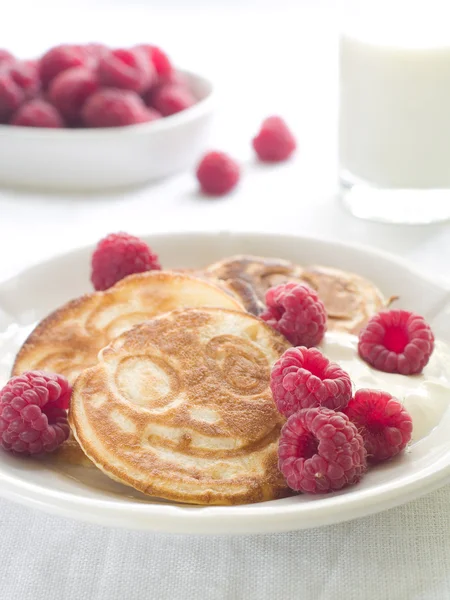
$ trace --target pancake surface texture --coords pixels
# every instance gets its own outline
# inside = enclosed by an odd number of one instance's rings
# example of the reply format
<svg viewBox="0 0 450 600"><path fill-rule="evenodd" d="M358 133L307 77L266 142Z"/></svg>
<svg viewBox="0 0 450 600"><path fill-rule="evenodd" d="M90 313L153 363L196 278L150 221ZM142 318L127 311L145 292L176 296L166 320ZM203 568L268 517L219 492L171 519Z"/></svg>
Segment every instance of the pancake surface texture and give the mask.
<svg viewBox="0 0 450 600"><path fill-rule="evenodd" d="M269 385L271 366L289 345L286 340L257 318L243 312L210 308L173 311L141 324L121 335L100 353L98 364L82 373L75 384L69 417L72 428L81 446L94 463L110 477L150 495L174 501L199 504L239 504L274 499L288 494L287 487L277 467L277 448L280 429L284 420L275 407Z"/></svg>
<svg viewBox="0 0 450 600"><path fill-rule="evenodd" d="M65 375L72 385L80 372L96 363L99 351L118 335L145 320L167 311L188 306L213 306L239 310L243 308L238 301L217 286L189 275L158 271L151 271L127 277L105 292L95 292L69 302L40 322L27 339L18 353L13 369L13 376L31 370L53 371ZM54 454L55 460L76 465L93 466L71 436Z"/></svg>
<svg viewBox="0 0 450 600"><path fill-rule="evenodd" d="M265 308L265 293L269 288L288 281L295 281L306 284L315 289L325 306L328 317L328 330L345 331L356 334L365 325L372 315L384 308L387 303L380 290L368 280L358 275L331 267L317 266L303 267L282 259L261 257L248 255L237 255L212 264L205 270L206 274L225 281L230 289L241 299L247 311L258 316Z"/></svg>

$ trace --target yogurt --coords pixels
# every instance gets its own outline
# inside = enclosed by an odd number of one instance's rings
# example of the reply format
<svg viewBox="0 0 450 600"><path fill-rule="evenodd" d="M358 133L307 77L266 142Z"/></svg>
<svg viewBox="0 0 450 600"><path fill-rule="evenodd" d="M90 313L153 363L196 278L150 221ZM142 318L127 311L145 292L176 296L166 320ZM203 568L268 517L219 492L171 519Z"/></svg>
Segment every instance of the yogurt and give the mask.
<svg viewBox="0 0 450 600"><path fill-rule="evenodd" d="M443 415L450 405L450 347L442 341L436 341L434 350L429 362L421 374L408 376L379 371L373 368L360 358L357 350L358 340L357 336L339 332L328 332L319 348L329 359L339 364L343 369L349 373L353 383L354 391L361 388L379 389L388 392L402 402L412 417L413 423L412 441L417 441L429 434L432 429L438 425Z"/></svg>

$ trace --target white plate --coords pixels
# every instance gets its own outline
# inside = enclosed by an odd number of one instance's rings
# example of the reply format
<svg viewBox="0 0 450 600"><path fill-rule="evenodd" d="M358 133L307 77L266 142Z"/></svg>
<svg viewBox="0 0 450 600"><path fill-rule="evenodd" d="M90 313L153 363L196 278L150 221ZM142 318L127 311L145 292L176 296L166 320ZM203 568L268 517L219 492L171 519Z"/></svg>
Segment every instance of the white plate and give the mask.
<svg viewBox="0 0 450 600"><path fill-rule="evenodd" d="M0 453L0 493L8 498L53 513L105 525L175 533L229 534L264 533L308 528L357 518L401 504L440 487L450 480L450 409L430 434L413 445L411 451L398 459L371 470L359 485L344 491L323 497L300 496L257 504L232 507L202 507L174 504L149 498L110 480L97 470L35 462ZM168 234L149 237L148 241L159 254L165 267L198 267L217 259L237 253L250 253L288 258L303 264L320 263L355 271L372 279L387 295L399 293L401 305L422 313L433 325L438 336L450 338L450 331L441 328L442 323L448 323L449 289L417 273L400 260L369 249L292 236L224 233L199 234ZM43 263L0 285L0 330L5 331L1 343L0 374L3 382L7 379L14 355L20 343L34 322L63 302L89 290L89 263L91 248L84 248Z"/></svg>
<svg viewBox="0 0 450 600"><path fill-rule="evenodd" d="M0 125L0 185L55 190L74 191L103 190L138 185L157 178L161 178L191 167L205 148L208 140L213 109L213 87L211 82L197 74L180 71L186 78L198 102L190 108L169 117L148 123L124 127L83 129L49 129Z"/></svg>

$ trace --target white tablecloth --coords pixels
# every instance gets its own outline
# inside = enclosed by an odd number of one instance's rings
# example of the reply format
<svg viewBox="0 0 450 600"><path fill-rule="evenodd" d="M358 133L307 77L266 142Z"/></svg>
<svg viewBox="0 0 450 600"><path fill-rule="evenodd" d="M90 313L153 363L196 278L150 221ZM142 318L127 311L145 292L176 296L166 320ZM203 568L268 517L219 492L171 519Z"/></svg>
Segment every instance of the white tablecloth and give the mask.
<svg viewBox="0 0 450 600"><path fill-rule="evenodd" d="M221 12L213 2L198 9L175 9L175 0L165 4L165 9L129 8L126 12L117 0L106 8L54 11L53 23L40 18L46 36L37 35L35 23L43 7L34 5L25 22L18 9L7 22L1 24L2 44L25 54L37 53L52 43L68 39L84 41L99 39L118 45L151 39L172 50L177 62L212 74L219 83L219 106L213 144L236 155L244 162L244 177L237 193L218 201L198 198L192 174L184 174L141 190L101 195L49 195L0 190L0 275L2 279L50 255L95 241L109 231L125 230L135 233L188 229L227 229L293 232L371 244L401 255L437 277L448 277L450 235L449 224L407 228L361 222L344 212L335 195L336 48L334 34L335 17L331 2L304 2L302 7L289 9L289 0L277 1L278 10L268 10L264 1L250 11L251 1L233 2ZM416 501L379 515L336 526L288 534L238 537L173 536L106 529L50 516L0 500L0 598L7 600L51 600L250 599L444 600L450 597L450 486ZM248 142L260 119L270 113L282 113L297 131L301 148L295 160L279 167L261 167L252 162Z"/></svg>

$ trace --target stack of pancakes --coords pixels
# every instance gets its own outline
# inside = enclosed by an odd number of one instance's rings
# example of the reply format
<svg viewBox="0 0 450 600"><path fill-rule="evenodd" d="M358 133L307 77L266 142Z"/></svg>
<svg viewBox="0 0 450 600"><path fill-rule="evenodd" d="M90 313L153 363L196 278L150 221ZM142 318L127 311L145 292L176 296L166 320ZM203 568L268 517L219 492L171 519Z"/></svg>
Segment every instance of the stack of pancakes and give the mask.
<svg viewBox="0 0 450 600"><path fill-rule="evenodd" d="M56 451L60 460L76 464L95 465L110 477L150 495L176 501L200 504L238 504L279 498L288 494L288 489L277 467L277 443L283 419L276 410L269 387L271 366L290 344L258 317L264 308L265 290L286 280L306 283L317 290L327 309L329 329L357 333L372 315L385 305L384 297L372 283L356 275L325 267L302 267L283 260L246 256L235 256L211 265L202 271L181 272L155 271L129 276L105 292L95 292L67 303L38 324L18 353L12 374L37 369L62 373L74 385L69 416L73 436Z"/></svg>

